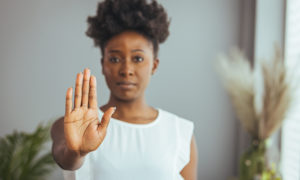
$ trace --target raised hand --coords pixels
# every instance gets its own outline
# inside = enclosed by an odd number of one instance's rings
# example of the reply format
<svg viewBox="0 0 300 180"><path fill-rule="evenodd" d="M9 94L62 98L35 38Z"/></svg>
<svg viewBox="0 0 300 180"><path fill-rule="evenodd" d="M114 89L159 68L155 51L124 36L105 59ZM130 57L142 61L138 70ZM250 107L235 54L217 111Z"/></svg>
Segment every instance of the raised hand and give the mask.
<svg viewBox="0 0 300 180"><path fill-rule="evenodd" d="M97 149L103 141L106 135L106 131L111 117L115 110L115 107L109 108L104 114L100 123L98 116L97 89L96 80L95 76L91 75L90 70L86 68L83 73L77 73L75 92L74 101L74 109L72 104L73 88L68 88L66 95L66 104L64 120L64 133L66 142L68 149L77 153L82 156L88 153Z"/></svg>

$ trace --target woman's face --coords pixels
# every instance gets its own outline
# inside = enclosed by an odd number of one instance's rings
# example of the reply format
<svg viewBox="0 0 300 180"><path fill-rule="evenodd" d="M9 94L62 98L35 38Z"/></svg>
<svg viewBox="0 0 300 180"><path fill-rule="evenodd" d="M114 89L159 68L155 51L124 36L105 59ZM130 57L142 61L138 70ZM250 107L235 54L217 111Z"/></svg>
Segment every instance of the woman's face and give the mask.
<svg viewBox="0 0 300 180"><path fill-rule="evenodd" d="M102 72L105 77L108 86L111 92L111 95L119 100L126 101L130 101L134 100L143 95L152 75L158 67L159 61L158 59L154 59L153 46L151 42L143 36L138 33L131 31L127 31L115 36L108 41L104 49L104 55L102 61Z"/></svg>

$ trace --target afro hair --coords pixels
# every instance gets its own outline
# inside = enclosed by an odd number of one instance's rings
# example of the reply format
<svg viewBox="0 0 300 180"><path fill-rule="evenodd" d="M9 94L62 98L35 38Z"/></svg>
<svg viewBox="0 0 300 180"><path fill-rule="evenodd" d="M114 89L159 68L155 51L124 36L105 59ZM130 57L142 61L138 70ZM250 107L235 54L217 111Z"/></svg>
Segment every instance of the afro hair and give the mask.
<svg viewBox="0 0 300 180"><path fill-rule="evenodd" d="M154 0L151 0L148 4L147 0L106 0L98 4L97 12L95 16L89 16L87 19L88 25L88 29L85 34L90 37L94 40L94 45L100 47L103 55L105 45L112 37L121 33L128 30L131 30L139 33L145 37L152 42L154 50L154 55L157 56L158 48L159 43L163 43L169 35L169 27L170 21L164 8Z"/></svg>

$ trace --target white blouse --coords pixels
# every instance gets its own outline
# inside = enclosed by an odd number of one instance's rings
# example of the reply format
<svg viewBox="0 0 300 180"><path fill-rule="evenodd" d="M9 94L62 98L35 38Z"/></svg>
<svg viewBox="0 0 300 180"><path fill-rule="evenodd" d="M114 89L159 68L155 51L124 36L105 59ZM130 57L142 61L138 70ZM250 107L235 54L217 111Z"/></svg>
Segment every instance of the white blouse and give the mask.
<svg viewBox="0 0 300 180"><path fill-rule="evenodd" d="M67 180L139 180L184 180L180 173L190 159L190 151L191 139L193 134L194 124L192 121L182 118L174 114L158 108L159 113L157 118L149 124L135 124L126 122L111 118L107 131L106 136L104 140L98 149L86 155L83 165L77 171L67 171L63 170L64 178ZM101 119L103 113L99 108L99 119Z"/></svg>

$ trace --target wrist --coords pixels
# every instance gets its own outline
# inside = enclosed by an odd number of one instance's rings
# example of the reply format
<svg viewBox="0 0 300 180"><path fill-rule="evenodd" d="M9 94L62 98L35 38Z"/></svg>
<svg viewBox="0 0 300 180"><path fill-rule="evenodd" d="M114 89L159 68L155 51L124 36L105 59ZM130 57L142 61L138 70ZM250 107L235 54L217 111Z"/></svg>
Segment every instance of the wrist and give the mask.
<svg viewBox="0 0 300 180"><path fill-rule="evenodd" d="M79 159L84 158L87 153L83 153L83 152L70 149L67 147L66 146L64 153L64 155L74 157L72 158Z"/></svg>

